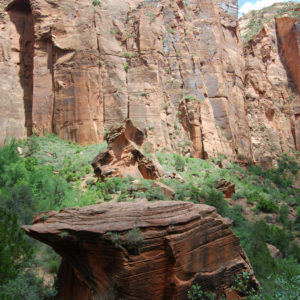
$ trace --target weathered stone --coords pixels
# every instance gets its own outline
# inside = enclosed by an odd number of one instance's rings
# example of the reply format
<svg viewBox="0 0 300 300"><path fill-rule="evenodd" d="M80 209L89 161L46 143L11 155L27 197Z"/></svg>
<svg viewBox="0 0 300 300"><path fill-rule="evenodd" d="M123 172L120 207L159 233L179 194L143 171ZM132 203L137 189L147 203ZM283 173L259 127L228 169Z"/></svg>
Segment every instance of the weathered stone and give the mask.
<svg viewBox="0 0 300 300"><path fill-rule="evenodd" d="M282 258L282 254L278 248L277 248L273 245L266 243L268 244L266 244L269 250L270 254L273 258L277 260L281 258Z"/></svg>
<svg viewBox="0 0 300 300"><path fill-rule="evenodd" d="M251 286L257 288L257 283L246 255L239 244L239 240L217 214L215 208L205 205L179 201L159 201L155 202L139 201L137 202L107 203L78 208L65 209L59 212L50 212L42 214L36 216L32 226L24 228L27 234L51 246L63 259L59 274L59 288L60 296L65 300L112 299L186 299L188 290L192 284L199 283L204 290L216 291L218 295L224 293L229 294L229 288L235 280L237 274L243 271L248 271L251 275Z"/></svg>
<svg viewBox="0 0 300 300"><path fill-rule="evenodd" d="M296 107L299 107L300 100L286 65L281 54L282 43L277 39L277 35L275 19L271 19L271 21L264 25L258 35L254 36L244 51L246 63L246 72L245 89L248 117L250 127L254 161L266 168L272 167L276 163L276 159L283 153L291 153L291 149L296 149L297 133L297 112ZM243 17L243 22L246 22L247 17ZM248 17L251 18L251 13Z"/></svg>
<svg viewBox="0 0 300 300"><path fill-rule="evenodd" d="M288 17L283 18L276 18L276 27L280 41L280 49L282 53L287 66L297 90L300 95L300 21L296 19Z"/></svg>
<svg viewBox="0 0 300 300"><path fill-rule="evenodd" d="M107 136L108 147L105 151L96 156L92 163L96 175L103 180L107 177L121 176L123 177L132 176L136 178L155 179L164 176L164 171L153 153L151 158L145 156L144 152L148 150L144 148L149 144L144 143L144 133L132 124L131 120L126 120L123 125L116 126L111 128Z"/></svg>
<svg viewBox="0 0 300 300"><path fill-rule="evenodd" d="M165 196L170 199L173 199L175 195L175 190L170 187L158 181L154 181L153 186L151 187L160 189Z"/></svg>
<svg viewBox="0 0 300 300"><path fill-rule="evenodd" d="M84 145L103 141L105 130L129 117L140 128L148 130L148 137L154 148L167 148L184 153L193 153L198 157L215 157L221 152L234 159L238 153L252 159L249 127L247 122L243 92L244 63L241 53L237 28L237 1L221 1L209 0L204 3L197 1L152 1L134 0L122 1L108 0L94 6L90 0L75 1L17 0L1 0L0 37L0 68L6 76L2 79L0 136L2 145L6 136L24 137L34 131L39 134L56 133L62 138L74 140ZM178 113L179 102L185 99L191 99L192 105L186 103L187 113L190 124L186 132L182 127ZM187 142L192 138L192 145Z"/></svg>
<svg viewBox="0 0 300 300"><path fill-rule="evenodd" d="M232 194L235 193L235 184L231 183L232 182L227 181L224 179L220 179L219 181L215 182L215 188L219 190L224 194L225 198L231 198Z"/></svg>

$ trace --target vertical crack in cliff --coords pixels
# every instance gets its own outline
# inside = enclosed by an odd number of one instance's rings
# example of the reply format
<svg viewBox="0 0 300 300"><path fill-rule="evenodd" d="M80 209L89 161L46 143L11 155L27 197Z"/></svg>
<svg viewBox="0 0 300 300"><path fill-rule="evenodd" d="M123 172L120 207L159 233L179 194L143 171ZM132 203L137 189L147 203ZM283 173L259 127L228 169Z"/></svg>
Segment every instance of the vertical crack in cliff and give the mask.
<svg viewBox="0 0 300 300"><path fill-rule="evenodd" d="M54 64L54 49L52 39L51 37L51 44L50 42L51 48L51 50L48 56L48 68L49 68L51 72L52 86L53 98L52 107L51 126L51 132L54 133L55 133L55 113L56 95L55 83Z"/></svg>
<svg viewBox="0 0 300 300"><path fill-rule="evenodd" d="M27 131L27 135L31 135L33 126L32 117L33 91L33 69L34 47L34 21L30 3L29 0L14 0L7 8L7 10L11 21L14 25L16 29L16 34L12 35L11 38L16 41L15 45L19 44L17 49L13 49L19 53L19 62L18 60L20 81L23 91L23 97L25 113L25 126Z"/></svg>

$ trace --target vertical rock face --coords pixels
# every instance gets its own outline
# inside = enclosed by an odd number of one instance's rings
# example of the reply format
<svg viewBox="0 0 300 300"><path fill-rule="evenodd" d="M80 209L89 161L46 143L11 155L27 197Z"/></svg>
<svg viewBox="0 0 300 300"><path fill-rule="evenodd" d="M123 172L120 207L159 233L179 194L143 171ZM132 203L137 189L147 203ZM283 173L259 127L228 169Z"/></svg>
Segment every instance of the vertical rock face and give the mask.
<svg viewBox="0 0 300 300"><path fill-rule="evenodd" d="M33 66L32 59L33 45L34 41L33 26L33 20L30 8L29 3L25 1L15 5L11 5L9 13L4 12L4 6L1 0L0 7L1 11L0 16L1 31L0 36L0 61L1 83L0 108L0 144L4 143L6 137L11 136L11 137L22 138L29 133L26 129L31 127L30 123L32 90L32 70ZM25 115L27 118L25 123Z"/></svg>
<svg viewBox="0 0 300 300"><path fill-rule="evenodd" d="M284 63L289 72L294 84L294 89L298 91L298 95L300 95L300 21L293 18L282 18L276 19L276 23L278 35L280 40L280 44ZM300 150L300 100L298 96L298 100L293 102L293 113L295 118L294 131L294 137L297 150ZM300 16L300 10L299 13Z"/></svg>
<svg viewBox="0 0 300 300"><path fill-rule="evenodd" d="M72 139L84 145L103 141L104 131L128 118L139 128L148 130L148 137L154 148L166 148L185 153L190 152L197 158L215 157L221 153L231 158L243 157L270 166L274 158L282 152L288 152L300 144L299 100L295 92L299 91L299 22L292 18L279 19L269 22L247 47L243 58L237 23L237 0L217 0L162 1L128 0L124 1L108 0L98 1L52 0L0 0L0 69L2 73L0 100L0 143L3 144L6 136L23 137L34 132L41 134L54 133L65 139ZM274 11L265 13L269 20L280 5Z"/></svg>
<svg viewBox="0 0 300 300"><path fill-rule="evenodd" d="M63 260L59 273L59 287L60 295L64 300L121 299L187 299L187 292L191 285L197 283L206 291L215 291L218 296L229 293L230 286L234 283L236 275L247 270L251 276L249 288L258 286L247 257L239 244L239 240L216 213L214 208L209 206L179 201L162 201L150 202L138 201L140 202L107 203L79 208L67 209L60 212L50 212L35 217L34 224L25 230L31 236L50 245L62 256ZM239 299L239 295L235 295L234 299Z"/></svg>
<svg viewBox="0 0 300 300"><path fill-rule="evenodd" d="M100 141L103 137L103 107L100 89L100 82L99 53L92 4L88 1L82 1L78 3L74 1L54 1L16 0L14 1L1 1L1 7L6 9L6 13L2 11L2 17L1 24L4 30L1 34L1 46L2 50L1 68L6 69L10 76L5 78L4 93L1 93L1 105L3 105L1 131L11 136L24 137L24 130L27 135L34 131L41 134L54 133L65 139L72 139L84 144ZM16 128L11 129L11 118L16 120ZM9 94L11 88L17 92Z"/></svg>
<svg viewBox="0 0 300 300"><path fill-rule="evenodd" d="M297 41L300 37L296 29L297 20L293 18L272 18L281 7L274 6L273 10L262 12L265 13L270 21L263 25L259 33L250 40L244 51L246 66L246 71L245 90L247 109L253 147L253 156L255 161L266 167L271 167L274 162L274 158L281 153L291 153L292 150L300 148L297 145L299 138L298 119L300 99L297 90L297 84L298 78L296 74L300 71L299 64L299 48ZM254 17L250 15L241 20L242 35L248 28L248 34L250 31L249 26L243 26L247 19Z"/></svg>
<svg viewBox="0 0 300 300"><path fill-rule="evenodd" d="M183 150L189 139L193 142L194 155L198 157L217 156L219 152L234 158L238 153L251 159L251 144L243 93L244 63L241 53L237 28L237 2L212 0L202 1L173 1L169 0L157 1L128 0L124 1L106 0L93 5L91 0L75 1L17 0L13 1L1 0L2 17L0 21L3 28L0 36L1 50L1 67L10 75L5 79L4 91L1 95L2 114L1 127L2 136L9 135L20 137L33 131L43 134L54 132L64 139L72 139L82 144L103 141L103 130L129 117L139 127L152 129L151 140L155 147ZM186 115L180 116L182 111L178 109L181 104ZM185 117L186 127L179 124ZM12 85L14 93L9 92ZM17 108L13 109L15 100Z"/></svg>
<svg viewBox="0 0 300 300"><path fill-rule="evenodd" d="M280 40L280 44L281 50L287 66L291 74L291 76L295 84L297 90L300 95L300 21L293 18L286 17L284 18L280 18L276 19L276 24L278 35Z"/></svg>

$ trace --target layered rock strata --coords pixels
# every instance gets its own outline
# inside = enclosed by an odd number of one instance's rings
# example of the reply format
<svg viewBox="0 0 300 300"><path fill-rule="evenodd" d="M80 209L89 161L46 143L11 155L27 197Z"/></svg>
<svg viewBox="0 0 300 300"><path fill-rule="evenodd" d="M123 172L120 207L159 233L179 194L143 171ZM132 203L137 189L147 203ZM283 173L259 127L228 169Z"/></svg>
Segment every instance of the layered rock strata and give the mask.
<svg viewBox="0 0 300 300"><path fill-rule="evenodd" d="M110 299L187 299L187 292L191 285L197 283L206 291L216 291L218 295L223 293L229 295L229 288L233 283L237 274L243 271L248 271L251 275L250 286L257 288L257 282L245 253L240 246L239 241L220 216L216 214L215 208L206 205L177 201L160 201L154 202L140 201L125 203L107 203L79 208L66 209L59 212L50 212L37 215L34 220L33 225L25 228L27 234L51 246L63 258L59 273L59 289L60 297L65 300Z"/></svg>
<svg viewBox="0 0 300 300"><path fill-rule="evenodd" d="M1 120L0 127L2 142L5 136L24 137L33 131L40 134L55 133L65 139L72 139L83 145L103 141L104 130L129 117L139 128L151 128L150 138L155 148L166 148L184 152L191 152L198 157L213 157L221 153L233 158L240 154L250 159L252 155L243 93L244 63L241 52L237 27L237 1L200 0L178 1L169 0L157 1L129 0L123 1L107 0L101 1L81 0L50 1L42 0L1 0L0 67L6 75L1 86ZM182 127L179 106L180 101L184 103L188 125ZM194 145L189 144L189 138Z"/></svg>

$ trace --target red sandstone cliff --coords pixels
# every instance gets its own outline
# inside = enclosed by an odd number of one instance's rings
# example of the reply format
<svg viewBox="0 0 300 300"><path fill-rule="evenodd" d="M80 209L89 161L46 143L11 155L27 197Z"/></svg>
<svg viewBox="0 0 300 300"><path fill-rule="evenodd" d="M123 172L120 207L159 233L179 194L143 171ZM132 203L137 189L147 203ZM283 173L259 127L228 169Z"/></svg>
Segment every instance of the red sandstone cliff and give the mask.
<svg viewBox="0 0 300 300"><path fill-rule="evenodd" d="M29 0L0 0L0 68L1 74L0 113L0 145L8 135L21 138L34 132L41 134L54 133L65 139L72 139L84 145L103 141L104 131L129 117L140 129L147 129L149 139L155 148L167 148L183 153L191 152L196 157L214 157L221 153L231 158L241 157L259 162L269 166L278 154L299 148L299 100L286 86L299 86L299 52L299 23L294 20L276 21L279 40L271 12L266 15L270 21L246 49L244 58L238 29L237 10L237 1L197 0L189 1L175 0L152 1L134 0L104 0L99 2L67 0L63 1Z"/></svg>
<svg viewBox="0 0 300 300"><path fill-rule="evenodd" d="M237 27L237 1L188 1L174 0L154 1L130 0L124 1L106 0L94 6L90 0L74 1L17 0L13 1L1 0L0 67L5 75L1 80L1 117L0 130L2 143L5 136L23 137L33 131L43 134L54 132L64 139L71 139L83 144L103 141L103 130L129 117L138 127L150 129L149 137L156 149L166 147L180 151L194 151L194 155L200 157L217 156L219 152L234 158L237 153L252 158L250 135L245 110L243 90L244 66ZM188 126L181 127L182 118L178 109L180 102L185 108ZM190 138L193 142L194 150L188 144Z"/></svg>
<svg viewBox="0 0 300 300"><path fill-rule="evenodd" d="M159 201L153 202L139 201L137 202L107 203L79 208L66 209L59 212L48 212L36 216L33 225L25 229L27 234L51 246L63 259L59 274L59 287L60 295L64 300L119 299L187 299L187 291L193 283L200 284L203 290L215 291L219 296L224 293L231 299L233 295L229 288L235 280L237 274L247 270L251 275L250 286L257 288L257 283L247 257L240 245L238 239L224 222L222 218L216 214L215 208L205 205L179 201ZM234 299L240 298L236 293Z"/></svg>
<svg viewBox="0 0 300 300"><path fill-rule="evenodd" d="M244 37L256 28L261 28L258 34L253 36L244 49L244 55L246 64L245 89L246 103L251 135L251 140L253 147L253 157L255 161L267 167L271 167L275 157L281 153L290 153L295 149L299 150L300 128L298 119L299 113L300 97L297 91L299 83L298 73L300 72L299 63L300 63L298 42L300 39L300 31L296 29L299 22L295 17L279 17L277 12L285 8L284 4L277 4L256 14L250 13L239 20L242 33ZM300 18L300 13L293 11L293 4L287 12L288 13L292 12ZM262 19L266 24L258 26ZM278 15L277 19L273 18Z"/></svg>

